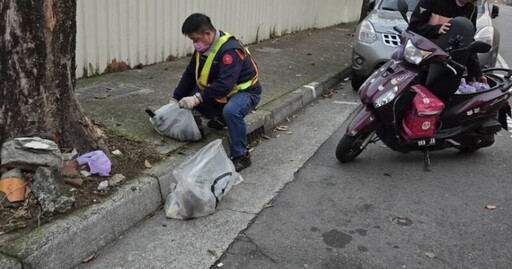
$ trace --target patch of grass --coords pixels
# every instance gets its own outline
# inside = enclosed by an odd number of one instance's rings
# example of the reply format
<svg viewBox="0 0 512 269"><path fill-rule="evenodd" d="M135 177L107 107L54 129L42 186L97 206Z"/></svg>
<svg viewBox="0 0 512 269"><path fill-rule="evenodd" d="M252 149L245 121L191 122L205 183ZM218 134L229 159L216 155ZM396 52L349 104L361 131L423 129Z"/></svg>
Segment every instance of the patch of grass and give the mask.
<svg viewBox="0 0 512 269"><path fill-rule="evenodd" d="M276 26L273 26L270 30L270 39L273 39L277 37L277 35Z"/></svg>
<svg viewBox="0 0 512 269"><path fill-rule="evenodd" d="M12 221L2 226L1 231L3 233L8 233L13 232L24 228L27 226L22 222L12 222Z"/></svg>
<svg viewBox="0 0 512 269"><path fill-rule="evenodd" d="M254 42L259 43L259 36L260 30L260 26L258 26L256 34L256 41Z"/></svg>
<svg viewBox="0 0 512 269"><path fill-rule="evenodd" d="M139 142L144 142L144 137L128 133L125 132L117 129L112 130L114 131L115 135L119 137L130 141Z"/></svg>
<svg viewBox="0 0 512 269"><path fill-rule="evenodd" d="M89 78L90 77L100 76L98 75L100 75L99 68L94 68L94 66L90 63L88 64L89 68L89 72L85 72L86 74L90 74Z"/></svg>

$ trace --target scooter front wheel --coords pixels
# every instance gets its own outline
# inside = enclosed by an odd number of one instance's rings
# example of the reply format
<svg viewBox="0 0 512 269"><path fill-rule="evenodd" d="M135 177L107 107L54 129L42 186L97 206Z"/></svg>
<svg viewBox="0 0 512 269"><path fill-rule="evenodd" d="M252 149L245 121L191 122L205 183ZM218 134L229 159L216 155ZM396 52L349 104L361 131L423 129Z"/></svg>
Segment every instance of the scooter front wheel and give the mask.
<svg viewBox="0 0 512 269"><path fill-rule="evenodd" d="M374 133L364 133L354 136L350 136L345 134L339 142L336 149L336 158L342 163L351 161L359 155L366 147L364 144L367 138Z"/></svg>

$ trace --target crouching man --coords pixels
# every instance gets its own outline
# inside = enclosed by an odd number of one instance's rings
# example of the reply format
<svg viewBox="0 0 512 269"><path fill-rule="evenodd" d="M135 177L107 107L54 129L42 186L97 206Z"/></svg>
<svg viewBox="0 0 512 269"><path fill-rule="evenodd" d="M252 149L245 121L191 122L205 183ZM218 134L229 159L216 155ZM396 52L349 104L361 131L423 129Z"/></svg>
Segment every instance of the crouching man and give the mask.
<svg viewBox="0 0 512 269"><path fill-rule="evenodd" d="M249 51L231 34L215 29L209 17L203 14L196 13L189 16L184 22L182 28L182 33L192 40L195 50L189 63L178 85L174 91L171 102L178 102L181 108L194 109L205 117L209 119L208 128L221 129L227 126L230 139L230 149L233 163L237 172L250 166L251 162L247 149L247 129L244 117L254 109L259 102L262 90L258 78L258 68Z"/></svg>

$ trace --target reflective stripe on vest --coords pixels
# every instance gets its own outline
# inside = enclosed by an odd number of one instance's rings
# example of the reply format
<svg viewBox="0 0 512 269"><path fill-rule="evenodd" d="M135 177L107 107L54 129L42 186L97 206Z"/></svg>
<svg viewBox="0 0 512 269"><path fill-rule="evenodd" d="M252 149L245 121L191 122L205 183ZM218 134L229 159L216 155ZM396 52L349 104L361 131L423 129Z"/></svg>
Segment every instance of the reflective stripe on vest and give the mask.
<svg viewBox="0 0 512 269"><path fill-rule="evenodd" d="M196 51L196 66L195 71L196 79L196 83L199 89L202 90L208 86L208 79L211 69L213 61L217 53L223 44L224 44L233 36L229 33L225 33L225 35L220 37L219 38L210 52L202 69L199 74L200 57L200 53ZM243 46L239 40L241 45L249 56L255 70L256 75L252 79L248 81L234 86L233 90L224 98L216 99L217 102L223 103L227 103L227 97L231 96L239 91L244 90L255 84L258 80L258 69L256 64L252 58L250 53L248 49Z"/></svg>

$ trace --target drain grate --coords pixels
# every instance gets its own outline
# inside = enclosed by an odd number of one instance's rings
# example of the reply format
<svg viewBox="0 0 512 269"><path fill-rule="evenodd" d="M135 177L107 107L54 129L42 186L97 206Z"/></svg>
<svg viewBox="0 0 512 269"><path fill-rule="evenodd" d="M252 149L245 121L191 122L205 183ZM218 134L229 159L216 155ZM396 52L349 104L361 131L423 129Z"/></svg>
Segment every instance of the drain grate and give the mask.
<svg viewBox="0 0 512 269"><path fill-rule="evenodd" d="M148 93L153 91L148 89L138 87L134 85L125 83L110 82L106 82L97 85L79 88L75 92L77 97L81 98L96 99L113 98L127 95L131 94L142 93Z"/></svg>

